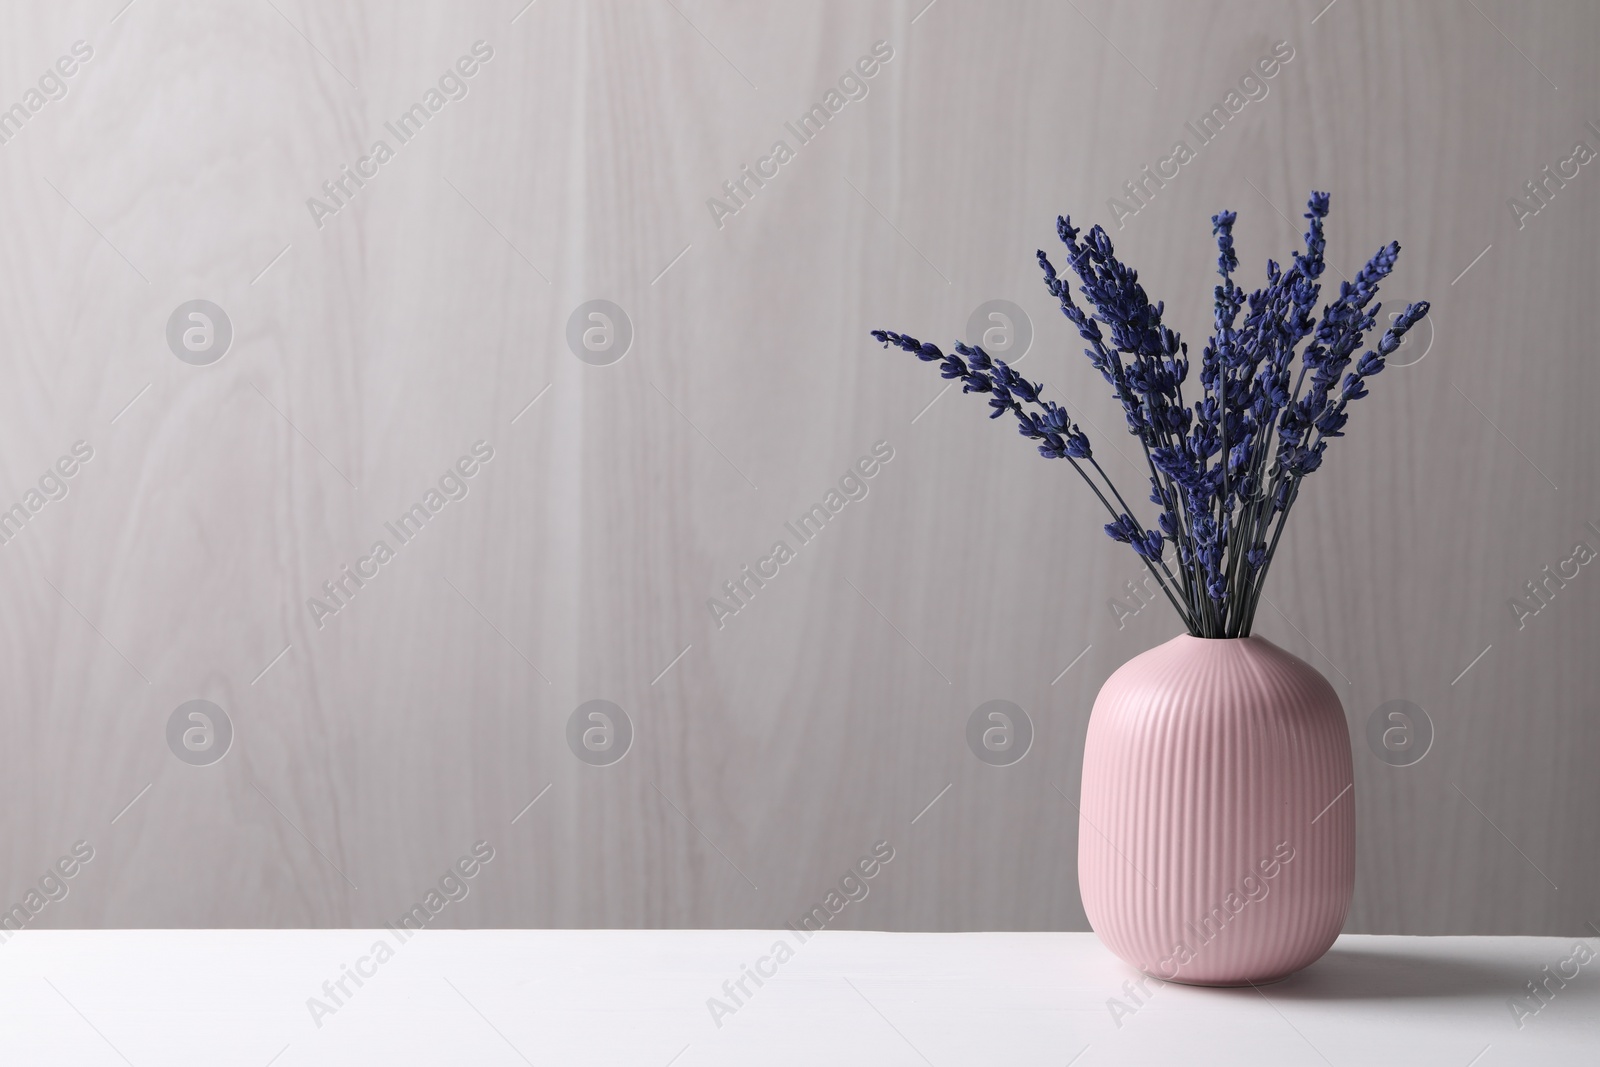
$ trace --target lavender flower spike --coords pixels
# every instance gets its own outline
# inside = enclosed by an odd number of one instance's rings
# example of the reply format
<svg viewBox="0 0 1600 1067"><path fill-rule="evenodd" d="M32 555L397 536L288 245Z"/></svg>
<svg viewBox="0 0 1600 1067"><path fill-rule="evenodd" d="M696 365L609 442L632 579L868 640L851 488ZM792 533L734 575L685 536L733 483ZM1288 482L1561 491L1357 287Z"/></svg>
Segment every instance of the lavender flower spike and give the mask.
<svg viewBox="0 0 1600 1067"><path fill-rule="evenodd" d="M1269 260L1266 286L1247 294L1232 278L1239 265L1232 235L1237 213L1222 210L1210 219L1218 253L1211 335L1201 352L1198 390L1185 398L1190 367L1187 344L1164 322L1165 304L1150 301L1135 271L1119 260L1110 236L1097 225L1085 234L1063 215L1056 225L1076 287L1041 250L1037 255L1047 289L1086 346L1083 353L1110 386L1147 461L1151 503L1159 507L1154 529L1142 524L1096 460L1089 439L1063 406L1041 397L1041 387L979 347L957 343L951 352L894 331L873 330L874 339L939 366L941 376L986 397L992 419L1008 414L1045 459L1066 459L1110 514L1107 535L1133 549L1193 635L1213 638L1247 636L1288 515L1305 477L1322 467L1329 440L1345 435L1349 404L1367 395L1367 385L1430 308L1426 301L1409 304L1373 346L1356 356L1382 309L1375 301L1380 283L1394 270L1400 249L1394 241L1380 249L1316 316L1325 264L1324 222L1331 202L1326 192L1312 192L1307 202L1305 243L1286 269ZM1174 546L1170 567L1164 548Z"/></svg>

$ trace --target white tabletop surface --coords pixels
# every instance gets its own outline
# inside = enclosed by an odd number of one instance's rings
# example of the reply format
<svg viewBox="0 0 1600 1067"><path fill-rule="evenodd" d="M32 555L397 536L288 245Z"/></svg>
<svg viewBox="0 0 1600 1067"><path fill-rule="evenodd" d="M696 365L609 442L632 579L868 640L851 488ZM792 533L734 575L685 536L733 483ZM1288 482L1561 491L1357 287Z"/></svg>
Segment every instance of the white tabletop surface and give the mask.
<svg viewBox="0 0 1600 1067"><path fill-rule="evenodd" d="M826 932L801 945L791 931L426 931L399 945L390 931L251 931L28 931L0 943L0 1064L267 1066L315 1064L616 1064L685 1067L710 1064L1030 1065L1177 1064L1438 1064L1453 1067L1600 1062L1600 958L1571 965L1577 938L1346 936L1314 967L1268 988L1220 990L1147 983L1145 991L1123 987L1135 975L1085 933L909 934ZM1519 1019L1509 1006L1530 980L1577 966L1577 976ZM772 976L734 1000L723 988L767 956L781 937L794 957L760 964ZM358 964L371 975L333 999L322 986ZM393 954L383 962L367 956L381 940ZM333 1010L313 1019L312 997ZM714 1020L712 997L728 1007Z"/></svg>

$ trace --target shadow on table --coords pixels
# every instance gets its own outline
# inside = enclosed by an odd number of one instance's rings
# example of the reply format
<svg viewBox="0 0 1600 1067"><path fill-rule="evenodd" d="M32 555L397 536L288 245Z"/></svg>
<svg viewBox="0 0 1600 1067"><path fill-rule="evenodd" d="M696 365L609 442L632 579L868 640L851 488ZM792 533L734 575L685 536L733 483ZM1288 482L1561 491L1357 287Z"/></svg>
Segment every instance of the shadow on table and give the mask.
<svg viewBox="0 0 1600 1067"><path fill-rule="evenodd" d="M1321 960L1297 974L1266 988L1274 999L1301 1000L1358 1000L1404 998L1437 998L1494 995L1519 989L1527 977L1515 962L1492 963L1466 958L1452 958L1393 949L1334 946Z"/></svg>

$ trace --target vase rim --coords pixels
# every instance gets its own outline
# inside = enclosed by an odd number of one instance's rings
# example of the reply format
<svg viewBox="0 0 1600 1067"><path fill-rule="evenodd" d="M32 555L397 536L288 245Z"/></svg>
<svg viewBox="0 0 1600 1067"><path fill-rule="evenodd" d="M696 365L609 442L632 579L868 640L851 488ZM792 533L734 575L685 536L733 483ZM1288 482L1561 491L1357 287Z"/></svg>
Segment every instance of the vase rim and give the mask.
<svg viewBox="0 0 1600 1067"><path fill-rule="evenodd" d="M1260 634L1253 634L1242 637L1225 637L1217 638L1203 637L1186 632L1176 635L1171 642L1194 643L1204 645L1218 646L1235 645L1248 643L1255 644L1265 644L1277 647L1270 639Z"/></svg>

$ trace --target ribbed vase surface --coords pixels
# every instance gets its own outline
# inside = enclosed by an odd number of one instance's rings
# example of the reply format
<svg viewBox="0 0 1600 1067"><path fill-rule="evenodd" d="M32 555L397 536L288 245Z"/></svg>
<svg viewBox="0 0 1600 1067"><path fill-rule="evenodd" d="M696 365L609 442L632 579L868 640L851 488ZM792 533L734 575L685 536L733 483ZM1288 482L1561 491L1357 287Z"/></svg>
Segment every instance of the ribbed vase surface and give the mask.
<svg viewBox="0 0 1600 1067"><path fill-rule="evenodd" d="M1123 960L1158 978L1196 984L1233 985L1279 979L1315 961L1333 944L1348 913L1355 874L1353 769L1348 727L1336 691L1314 668L1263 638L1203 639L1184 634L1127 662L1108 679L1095 701L1085 744L1079 827L1079 882L1086 915L1099 938Z"/></svg>

